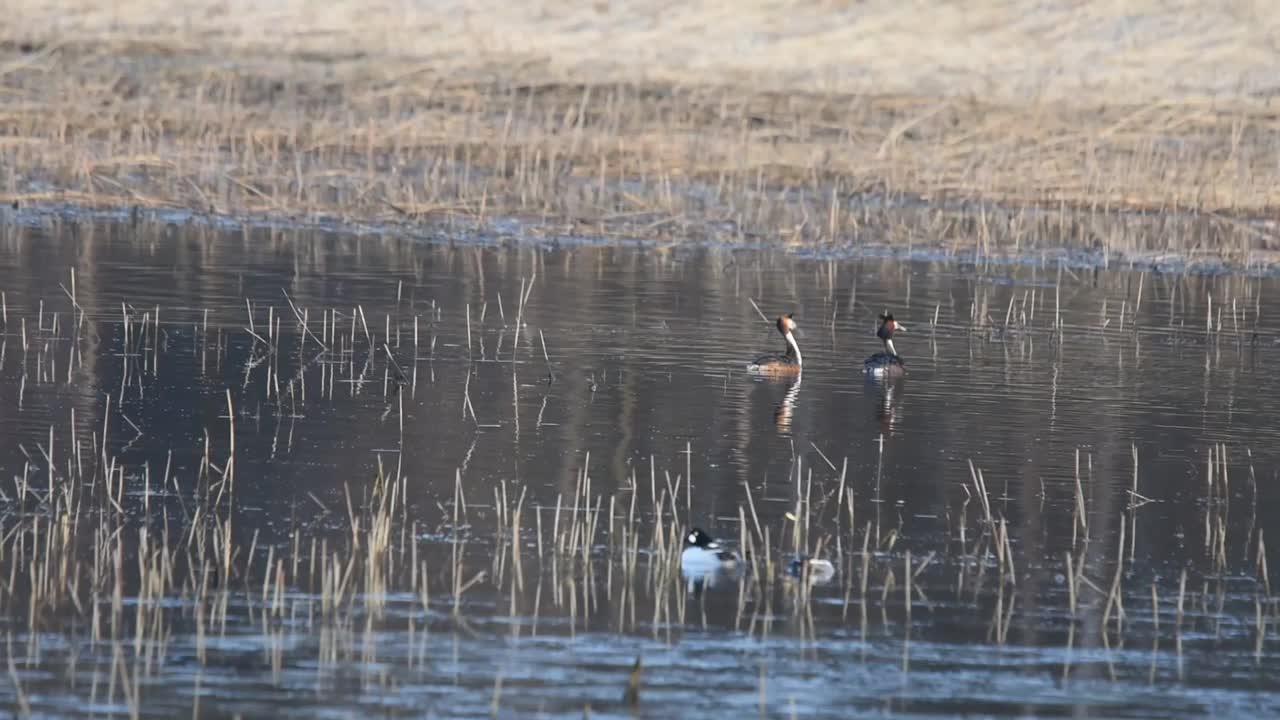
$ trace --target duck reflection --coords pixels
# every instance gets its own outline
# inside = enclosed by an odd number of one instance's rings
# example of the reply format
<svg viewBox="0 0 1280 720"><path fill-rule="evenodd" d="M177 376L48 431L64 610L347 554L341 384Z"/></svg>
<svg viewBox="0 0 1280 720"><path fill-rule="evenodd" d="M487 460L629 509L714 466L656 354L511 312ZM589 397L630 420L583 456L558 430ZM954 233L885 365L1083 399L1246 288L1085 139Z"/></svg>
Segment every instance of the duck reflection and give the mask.
<svg viewBox="0 0 1280 720"><path fill-rule="evenodd" d="M680 573L686 585L686 592L695 596L719 586L735 585L744 574L743 569L739 567L696 568L682 567Z"/></svg>
<svg viewBox="0 0 1280 720"><path fill-rule="evenodd" d="M774 417L775 426L779 434L790 434L796 402L803 378L797 376L794 382L789 385L782 399L775 408Z"/></svg>

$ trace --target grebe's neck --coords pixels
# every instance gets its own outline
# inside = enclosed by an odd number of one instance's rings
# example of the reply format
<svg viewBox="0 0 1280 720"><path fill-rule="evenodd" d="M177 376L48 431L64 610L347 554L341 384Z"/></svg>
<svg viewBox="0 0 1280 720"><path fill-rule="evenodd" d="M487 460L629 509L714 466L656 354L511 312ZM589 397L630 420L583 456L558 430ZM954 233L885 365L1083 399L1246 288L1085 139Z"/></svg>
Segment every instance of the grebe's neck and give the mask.
<svg viewBox="0 0 1280 720"><path fill-rule="evenodd" d="M788 344L787 353L788 356L794 358L796 365L802 365L802 357L797 343L792 332L787 332L784 336Z"/></svg>
<svg viewBox="0 0 1280 720"><path fill-rule="evenodd" d="M886 338L884 341L884 345L887 353L891 355L896 357L897 355L896 351L893 344L892 339Z"/></svg>

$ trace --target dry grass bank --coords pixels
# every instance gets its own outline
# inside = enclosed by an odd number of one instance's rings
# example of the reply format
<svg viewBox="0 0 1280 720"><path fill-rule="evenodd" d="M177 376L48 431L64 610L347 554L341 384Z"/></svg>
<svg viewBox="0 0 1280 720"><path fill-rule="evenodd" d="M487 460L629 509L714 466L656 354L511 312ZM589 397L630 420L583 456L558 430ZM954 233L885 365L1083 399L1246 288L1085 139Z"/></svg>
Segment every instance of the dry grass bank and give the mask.
<svg viewBox="0 0 1280 720"><path fill-rule="evenodd" d="M537 2L516 6L495 2L276 3L127 1L113 4L16 0L0 33L0 195L11 201L167 205L219 212L477 222L498 214L537 217L597 232L780 236L795 241L857 241L873 226L879 238L1021 246L1049 242L1146 251L1214 250L1244 260L1278 246L1270 226L1239 222L1280 209L1280 119L1271 104L1279 93L1280 21L1261 1L1220 4L1143 0L1120 4L1003 2L978 10L938 0L914 2ZM1164 222L1130 232L1093 224L1120 208L1191 213L1175 232ZM1049 215L1016 210L969 223L941 211L959 202L1050 209ZM929 202L888 216L882 209L904 200Z"/></svg>

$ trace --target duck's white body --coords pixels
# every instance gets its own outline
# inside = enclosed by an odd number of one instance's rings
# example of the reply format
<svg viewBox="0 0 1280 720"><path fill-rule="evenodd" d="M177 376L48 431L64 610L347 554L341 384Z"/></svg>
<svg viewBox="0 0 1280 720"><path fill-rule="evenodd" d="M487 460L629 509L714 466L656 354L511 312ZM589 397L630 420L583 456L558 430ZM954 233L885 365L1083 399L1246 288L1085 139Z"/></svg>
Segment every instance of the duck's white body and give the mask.
<svg viewBox="0 0 1280 720"><path fill-rule="evenodd" d="M835 575L835 567L830 561L823 559L804 556L795 559L788 565L788 573L794 577L801 578L806 578L811 582L817 584L823 584L830 581Z"/></svg>
<svg viewBox="0 0 1280 720"><path fill-rule="evenodd" d="M681 556L681 573L687 577L696 578L716 574L727 570L731 571L738 567L740 560L737 554L722 547L719 542L698 528L693 528L685 539L685 546Z"/></svg>

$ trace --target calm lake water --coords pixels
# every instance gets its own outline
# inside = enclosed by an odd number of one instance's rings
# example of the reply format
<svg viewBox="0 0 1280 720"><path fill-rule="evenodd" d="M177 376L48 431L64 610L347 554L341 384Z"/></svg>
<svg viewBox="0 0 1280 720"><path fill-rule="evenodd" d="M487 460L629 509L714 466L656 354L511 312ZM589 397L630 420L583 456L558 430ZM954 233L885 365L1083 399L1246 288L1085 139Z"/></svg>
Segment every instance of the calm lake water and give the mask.
<svg viewBox="0 0 1280 720"><path fill-rule="evenodd" d="M1280 284L1276 280L1030 265L822 258L759 250L511 243L449 244L390 237L168 224L42 222L1 227L0 472L7 675L0 701L38 715L523 717L909 716L1252 717L1280 715L1280 609L1270 591L1266 543L1280 544ZM800 544L835 564L835 578L810 586L763 564L692 587L662 567L654 535L678 539L691 524L762 556L785 562ZM395 487L385 586L337 577L344 600L329 608L316 562L351 567L372 544L359 514ZM759 381L743 371L755 354L783 349L771 318L794 311L806 368L799 382ZM909 329L895 341L910 371L888 384L864 378L861 359L879 350L874 319L886 307ZM212 516L234 558L192 581L197 532ZM554 550L571 517L594 522L574 557ZM56 521L61 484L75 482L85 507L71 503L77 535ZM72 564L46 577L39 554L57 545ZM157 594L140 559L170 557ZM622 702L635 658L642 657L638 704ZM521 506L515 543L506 531Z"/></svg>

